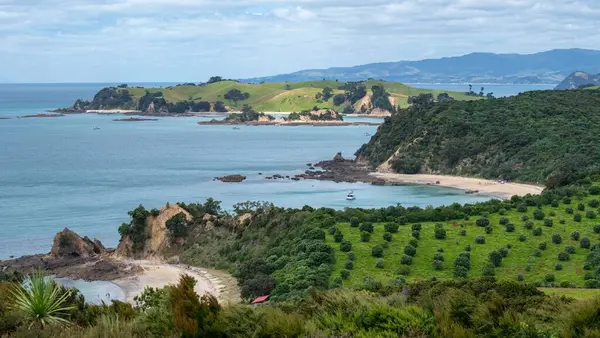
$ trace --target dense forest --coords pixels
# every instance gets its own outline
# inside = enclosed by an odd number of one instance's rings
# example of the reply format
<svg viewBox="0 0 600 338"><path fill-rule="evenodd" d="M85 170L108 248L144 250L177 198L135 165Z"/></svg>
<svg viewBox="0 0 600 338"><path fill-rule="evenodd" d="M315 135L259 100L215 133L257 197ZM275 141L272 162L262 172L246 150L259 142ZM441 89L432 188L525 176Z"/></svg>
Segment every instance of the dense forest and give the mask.
<svg viewBox="0 0 600 338"><path fill-rule="evenodd" d="M544 183L555 186L567 184L597 169L600 152L600 135L596 131L600 123L600 90L573 90L569 91L534 91L507 98L471 101L450 100L435 103L431 97L427 98L423 95L413 98L413 105L386 119L375 136L358 150L357 155L376 167L388 160L394 170L401 173L439 173Z"/></svg>

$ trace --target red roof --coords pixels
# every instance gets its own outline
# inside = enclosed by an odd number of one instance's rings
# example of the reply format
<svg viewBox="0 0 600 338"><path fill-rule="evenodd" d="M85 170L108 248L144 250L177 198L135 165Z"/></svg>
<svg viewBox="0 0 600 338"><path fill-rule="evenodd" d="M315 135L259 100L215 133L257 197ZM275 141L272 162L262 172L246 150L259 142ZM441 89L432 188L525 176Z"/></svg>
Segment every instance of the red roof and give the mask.
<svg viewBox="0 0 600 338"><path fill-rule="evenodd" d="M268 295L264 296L258 297L252 302L252 304L256 304L261 303L267 301L270 296Z"/></svg>

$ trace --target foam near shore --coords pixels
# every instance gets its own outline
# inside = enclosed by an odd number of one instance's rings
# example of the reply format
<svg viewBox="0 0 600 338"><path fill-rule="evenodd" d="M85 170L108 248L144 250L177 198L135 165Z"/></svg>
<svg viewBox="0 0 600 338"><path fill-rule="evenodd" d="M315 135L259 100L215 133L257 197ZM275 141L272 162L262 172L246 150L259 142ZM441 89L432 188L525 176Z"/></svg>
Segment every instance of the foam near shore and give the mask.
<svg viewBox="0 0 600 338"><path fill-rule="evenodd" d="M376 172L369 174L375 177L391 183L401 183L427 185L435 185L443 187L454 188L474 192L485 195L497 196L504 198L509 198L515 195L521 196L529 194L539 194L544 190L544 186L516 183L503 183L496 181L476 178L454 176L421 174L404 174Z"/></svg>

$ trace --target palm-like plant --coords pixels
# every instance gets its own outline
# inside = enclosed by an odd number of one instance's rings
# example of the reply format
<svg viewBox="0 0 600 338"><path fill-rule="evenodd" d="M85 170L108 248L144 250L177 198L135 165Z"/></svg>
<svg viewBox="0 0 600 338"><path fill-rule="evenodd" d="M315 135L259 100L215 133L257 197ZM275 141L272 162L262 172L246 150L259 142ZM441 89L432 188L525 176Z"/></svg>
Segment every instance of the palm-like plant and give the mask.
<svg viewBox="0 0 600 338"><path fill-rule="evenodd" d="M70 293L66 292L61 294L61 290L51 279L47 278L41 273L36 273L29 277L28 286L17 285L10 291L15 309L22 312L25 316L31 322L30 327L36 323L42 327L49 325L62 324L70 323L64 318L73 307L68 306L64 306Z"/></svg>

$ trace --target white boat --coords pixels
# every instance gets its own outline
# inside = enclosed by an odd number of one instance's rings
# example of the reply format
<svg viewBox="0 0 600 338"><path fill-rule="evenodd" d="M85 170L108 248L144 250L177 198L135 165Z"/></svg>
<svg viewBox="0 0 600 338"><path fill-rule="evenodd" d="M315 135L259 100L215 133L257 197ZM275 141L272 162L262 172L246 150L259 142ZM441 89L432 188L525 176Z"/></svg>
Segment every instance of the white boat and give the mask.
<svg viewBox="0 0 600 338"><path fill-rule="evenodd" d="M349 200L355 200L356 198L353 192L354 191L351 191L347 194L346 199Z"/></svg>
<svg viewBox="0 0 600 338"><path fill-rule="evenodd" d="M94 125L93 130L100 130L100 127L96 126L95 127Z"/></svg>

